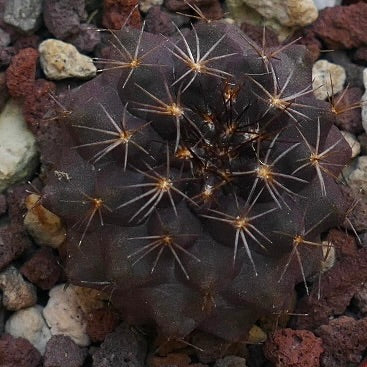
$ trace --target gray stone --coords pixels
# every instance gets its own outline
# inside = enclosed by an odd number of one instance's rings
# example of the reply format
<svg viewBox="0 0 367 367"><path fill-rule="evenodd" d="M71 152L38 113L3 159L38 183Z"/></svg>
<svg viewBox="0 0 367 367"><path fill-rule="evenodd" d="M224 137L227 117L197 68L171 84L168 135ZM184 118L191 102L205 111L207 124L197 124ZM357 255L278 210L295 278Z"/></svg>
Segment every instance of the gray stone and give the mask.
<svg viewBox="0 0 367 367"><path fill-rule="evenodd" d="M8 0L5 6L4 17L4 21L9 24L21 31L29 33L35 31L40 26L41 22L42 4L42 0Z"/></svg>

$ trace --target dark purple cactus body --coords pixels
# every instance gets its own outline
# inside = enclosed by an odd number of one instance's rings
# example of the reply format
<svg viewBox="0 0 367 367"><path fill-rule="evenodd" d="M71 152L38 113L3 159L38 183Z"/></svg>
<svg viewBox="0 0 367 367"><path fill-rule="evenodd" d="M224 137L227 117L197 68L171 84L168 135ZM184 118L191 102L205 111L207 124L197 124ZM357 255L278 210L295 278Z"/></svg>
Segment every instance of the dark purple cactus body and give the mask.
<svg viewBox="0 0 367 367"><path fill-rule="evenodd" d="M164 335L182 338L196 328L233 340L244 337L253 323L261 316L278 312L285 308L296 283L303 281L307 291L306 277L319 270L322 251L319 235L341 221L346 209L335 179L350 156L350 149L333 123L334 119L326 102L317 101L312 93L311 60L305 48L297 45L268 49L256 44L235 27L217 22L197 24L184 34L178 30L176 38L169 38L126 27L110 35L111 48L109 59L99 60L104 70L97 78L72 91L68 108L70 112L63 129L70 137L59 146L61 154L48 178L44 191L44 205L62 217L68 228L67 271L70 282L111 291L111 300L129 322L136 323L155 323Z"/></svg>

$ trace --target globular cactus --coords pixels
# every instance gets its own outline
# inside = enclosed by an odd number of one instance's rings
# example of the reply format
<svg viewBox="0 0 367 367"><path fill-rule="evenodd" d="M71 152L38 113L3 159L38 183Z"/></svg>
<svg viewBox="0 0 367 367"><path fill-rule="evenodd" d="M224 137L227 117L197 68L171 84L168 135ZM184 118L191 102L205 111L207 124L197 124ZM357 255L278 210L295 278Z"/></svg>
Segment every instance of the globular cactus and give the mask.
<svg viewBox="0 0 367 367"><path fill-rule="evenodd" d="M98 60L103 71L99 76L71 92L61 125L63 134L56 149L60 154L47 178L43 193L43 205L62 217L68 228L66 265L67 275L72 283L107 290L111 295L111 301L129 323L155 323L165 336L182 338L196 328L230 340L237 340L246 336L252 324L261 316L279 312L286 306L296 283L303 282L308 293L307 277L319 270L322 253L320 234L343 221L347 209L335 180L350 157L350 148L334 124L335 117L327 103L314 98L311 77L312 61L305 48L291 43L277 48L258 45L234 26L215 21L197 23L185 31L178 30L174 39L125 26L121 31L110 31L108 57Z"/></svg>

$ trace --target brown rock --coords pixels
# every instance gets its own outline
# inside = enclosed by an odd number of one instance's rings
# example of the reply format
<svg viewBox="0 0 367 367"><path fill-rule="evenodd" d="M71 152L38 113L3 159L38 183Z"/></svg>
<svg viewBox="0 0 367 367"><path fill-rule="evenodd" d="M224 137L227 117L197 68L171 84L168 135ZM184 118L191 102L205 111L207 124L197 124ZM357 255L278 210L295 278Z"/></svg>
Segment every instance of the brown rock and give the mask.
<svg viewBox="0 0 367 367"><path fill-rule="evenodd" d="M7 266L15 259L18 258L29 245L29 241L26 237L19 227L11 225L0 227L0 270L4 269Z"/></svg>
<svg viewBox="0 0 367 367"><path fill-rule="evenodd" d="M288 367L316 367L320 366L320 356L323 351L322 343L321 339L316 337L312 332L304 330L293 330L288 328L286 329L281 329L273 333L264 345L264 349L265 357L277 366Z"/></svg>
<svg viewBox="0 0 367 367"><path fill-rule="evenodd" d="M103 342L106 336L113 331L119 322L119 318L117 314L111 310L106 308L101 308L103 309L94 310L90 312L87 316L87 333L92 341L93 342Z"/></svg>
<svg viewBox="0 0 367 367"><path fill-rule="evenodd" d="M367 343L367 318L360 320L356 320L350 317L344 316L330 321L329 325L324 325L317 329L315 332L323 341L324 352L322 356L322 366L329 367L335 367L348 366L351 364L359 363L362 359L362 354L366 347Z"/></svg>
<svg viewBox="0 0 367 367"><path fill-rule="evenodd" d="M347 6L338 6L326 8L321 11L318 18L313 25L313 30L317 36L323 40L330 49L357 48L366 44L367 42L367 34L365 30L367 26L367 3L361 2Z"/></svg>
<svg viewBox="0 0 367 367"><path fill-rule="evenodd" d="M123 26L127 18L131 15L127 24L136 27L141 27L141 16L138 9L133 10L136 5L138 4L138 0L104 0L104 13L102 22L105 27L109 29L118 30Z"/></svg>
<svg viewBox="0 0 367 367"><path fill-rule="evenodd" d="M304 329L314 329L320 326L328 323L331 316L342 315L350 303L354 294L361 290L367 277L367 248L362 248L353 256L346 257L339 262L332 268L322 275L320 287L321 293L320 299L318 299L318 284L314 285L309 296L302 298L296 308L295 313L308 314L308 317L298 317L296 322L297 328Z"/></svg>
<svg viewBox="0 0 367 367"><path fill-rule="evenodd" d="M44 367L81 367L83 364L87 354L86 348L80 348L70 337L62 335L56 335L51 337L46 346L46 349L44 357Z"/></svg>
<svg viewBox="0 0 367 367"><path fill-rule="evenodd" d="M47 248L43 248L38 251L21 267L20 272L31 282L36 285L40 288L44 290L49 290L56 284L59 279L61 272L60 266L58 265L56 257L53 254L51 249Z"/></svg>
<svg viewBox="0 0 367 367"><path fill-rule="evenodd" d="M0 338L0 366L7 367L41 367L41 356L38 350L27 340L23 338L15 338L7 334L3 334Z"/></svg>
<svg viewBox="0 0 367 367"><path fill-rule="evenodd" d="M36 68L38 56L39 56L38 51L32 48L26 48L19 51L12 59L10 65L6 71L6 75L7 85L10 95L14 97L20 97L28 95L32 92L35 79Z"/></svg>

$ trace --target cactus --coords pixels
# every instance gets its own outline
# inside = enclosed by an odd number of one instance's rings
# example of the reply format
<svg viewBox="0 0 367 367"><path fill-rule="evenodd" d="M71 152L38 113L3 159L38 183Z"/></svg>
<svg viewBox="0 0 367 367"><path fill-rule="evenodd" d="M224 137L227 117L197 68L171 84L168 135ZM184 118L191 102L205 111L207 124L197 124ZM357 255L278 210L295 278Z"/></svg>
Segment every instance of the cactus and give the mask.
<svg viewBox="0 0 367 367"><path fill-rule="evenodd" d="M318 271L322 257L321 234L342 221L347 210L336 179L350 157L350 148L334 124L335 118L327 102L319 101L313 96L311 75L312 61L306 49L293 43L273 48L257 44L234 26L215 21L197 23L185 31L177 29L176 37L170 38L149 33L126 26L119 31L109 31L109 55L97 60L102 71L98 77L71 91L62 114L60 143L42 194L44 206L61 216L68 228L66 265L67 275L72 283L109 291L112 303L128 321L135 324L154 323L166 337L183 338L196 328L229 340L237 340L246 336L253 323L262 316L283 311L297 283L302 282L308 294L307 276Z"/></svg>

